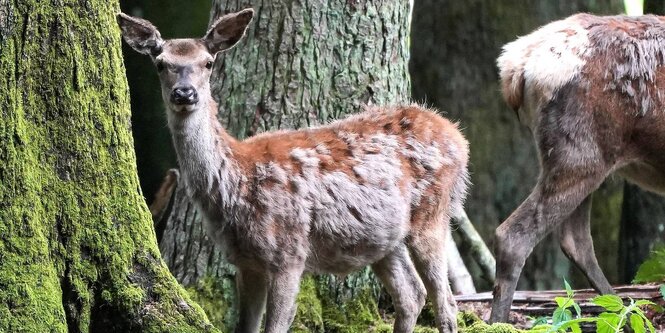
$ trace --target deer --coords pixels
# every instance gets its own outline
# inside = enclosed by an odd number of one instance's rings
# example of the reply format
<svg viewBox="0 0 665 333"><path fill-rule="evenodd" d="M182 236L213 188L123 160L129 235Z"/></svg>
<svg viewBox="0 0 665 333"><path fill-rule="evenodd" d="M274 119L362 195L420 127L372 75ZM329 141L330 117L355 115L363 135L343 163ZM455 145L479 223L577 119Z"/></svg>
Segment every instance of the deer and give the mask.
<svg viewBox="0 0 665 333"><path fill-rule="evenodd" d="M265 311L265 333L287 332L296 312L295 301L303 274L331 273L343 276L370 265L392 298L396 312L394 332L412 332L428 294L434 304L436 324L439 332L457 332L456 306L448 281L445 249L450 217L462 211L468 185L468 144L456 124L438 115L435 111L417 105L367 106L364 111L344 119L311 128L265 132L240 141L228 134L217 118L218 107L212 96L209 81L217 54L235 46L245 34L255 13L250 8L216 18L203 38L163 40L157 28L148 21L121 13L117 17L123 39L137 52L150 56L158 72L167 121L187 191L204 217L205 230L211 239L222 248L229 262L235 266L239 317L234 332L258 332Z"/></svg>
<svg viewBox="0 0 665 333"><path fill-rule="evenodd" d="M507 321L516 286L526 259L539 241L556 229L562 251L584 274L595 290L602 294L610 294L614 291L600 268L594 253L589 220L592 194L609 175L617 174L645 189L656 193L665 194L665 77L665 18L649 15L637 17L578 14L546 25L505 45L497 60L503 96L509 106L517 113L519 120L531 130L537 147L540 171L537 183L526 199L496 230L497 273L493 291L494 296L490 322Z"/></svg>

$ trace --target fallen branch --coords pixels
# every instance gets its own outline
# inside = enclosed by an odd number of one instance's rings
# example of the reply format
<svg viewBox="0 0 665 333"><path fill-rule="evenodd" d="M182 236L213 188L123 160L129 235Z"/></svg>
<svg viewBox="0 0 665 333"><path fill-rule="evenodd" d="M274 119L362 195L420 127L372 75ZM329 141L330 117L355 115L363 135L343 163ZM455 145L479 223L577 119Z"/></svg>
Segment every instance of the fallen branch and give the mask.
<svg viewBox="0 0 665 333"><path fill-rule="evenodd" d="M451 232L448 235L447 248L447 258L449 275L449 279L453 292L460 295L473 294L477 293L474 285L472 277L462 259L458 249L452 237Z"/></svg>
<svg viewBox="0 0 665 333"><path fill-rule="evenodd" d="M461 245L468 249L470 254L479 266L481 270L484 279L493 285L495 278L495 259L480 235L476 230L465 212L462 212L462 214L453 218L453 228L457 230L457 232L461 239L462 243Z"/></svg>

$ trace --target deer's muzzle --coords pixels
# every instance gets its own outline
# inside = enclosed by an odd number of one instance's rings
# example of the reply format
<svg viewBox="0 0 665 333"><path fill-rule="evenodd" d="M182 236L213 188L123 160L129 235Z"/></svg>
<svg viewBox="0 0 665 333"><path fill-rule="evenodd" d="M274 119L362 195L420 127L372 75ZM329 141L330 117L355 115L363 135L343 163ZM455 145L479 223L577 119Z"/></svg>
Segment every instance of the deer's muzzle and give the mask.
<svg viewBox="0 0 665 333"><path fill-rule="evenodd" d="M171 94L171 102L177 105L192 105L198 103L198 95L197 90L190 86L191 87L184 87L174 88Z"/></svg>

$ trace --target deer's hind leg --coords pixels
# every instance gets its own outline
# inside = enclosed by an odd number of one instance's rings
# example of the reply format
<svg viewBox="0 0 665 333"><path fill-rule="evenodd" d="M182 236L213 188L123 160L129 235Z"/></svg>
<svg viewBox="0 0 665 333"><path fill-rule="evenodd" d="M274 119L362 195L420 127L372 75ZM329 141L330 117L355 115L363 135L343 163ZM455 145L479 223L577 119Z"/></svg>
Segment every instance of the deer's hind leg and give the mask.
<svg viewBox="0 0 665 333"><path fill-rule="evenodd" d="M265 272L249 269L242 267L238 267L236 274L236 284L238 301L239 317L235 328L235 332L240 333L258 333L265 308L268 284L268 277Z"/></svg>
<svg viewBox="0 0 665 333"><path fill-rule="evenodd" d="M544 169L536 186L524 202L496 230L496 245L497 273L494 288L494 297L491 318L491 322L507 321L515 289L523 267L527 258L537 243L572 214L580 205L602 182L607 175L608 169L600 166L588 166L588 169L575 168L575 170L569 170L559 165L556 170Z"/></svg>
<svg viewBox="0 0 665 333"><path fill-rule="evenodd" d="M276 271L271 271L265 325L265 333L287 333L296 314L296 299L299 289L300 280L304 270L304 262L293 265L287 265Z"/></svg>
<svg viewBox="0 0 665 333"><path fill-rule="evenodd" d="M457 308L448 279L448 273L446 253L445 253L449 223L449 218L443 214L437 214L439 217L431 221L425 222L428 227L416 231L410 235L408 246L414 262L417 271L424 284L428 294L435 308L435 318L438 329L440 333L448 333L457 332L457 324L456 320ZM429 214L422 214L424 218L433 216ZM416 214L416 218L421 218Z"/></svg>
<svg viewBox="0 0 665 333"><path fill-rule="evenodd" d="M561 248L566 255L585 275L594 288L602 294L614 293L612 288L602 271L595 255L593 243L590 231L590 214L592 195L589 195L577 208L562 224L559 230L559 236Z"/></svg>
<svg viewBox="0 0 665 333"><path fill-rule="evenodd" d="M426 295L426 291L421 280L418 275L411 259L405 245L400 245L395 250L379 261L373 264L372 268L387 290L391 297L396 311L396 317L393 332L397 333L406 332L412 332L416 324L417 317L425 303Z"/></svg>

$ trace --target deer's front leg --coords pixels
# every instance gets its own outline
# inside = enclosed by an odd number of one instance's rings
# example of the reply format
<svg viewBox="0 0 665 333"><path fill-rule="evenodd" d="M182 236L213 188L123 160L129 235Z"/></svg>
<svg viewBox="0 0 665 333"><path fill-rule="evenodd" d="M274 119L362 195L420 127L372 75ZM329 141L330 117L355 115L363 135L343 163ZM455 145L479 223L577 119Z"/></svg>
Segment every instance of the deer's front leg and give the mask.
<svg viewBox="0 0 665 333"><path fill-rule="evenodd" d="M235 333L258 333L260 328L261 321L264 311L267 294L268 282L267 275L263 272L238 267L236 274L236 281L239 315L239 320L235 329Z"/></svg>
<svg viewBox="0 0 665 333"><path fill-rule="evenodd" d="M283 333L287 332L294 318L296 310L296 306L295 302L299 289L300 279L302 275L304 267L287 267L275 272L271 275L270 288L268 296L268 301L266 319L265 333Z"/></svg>

